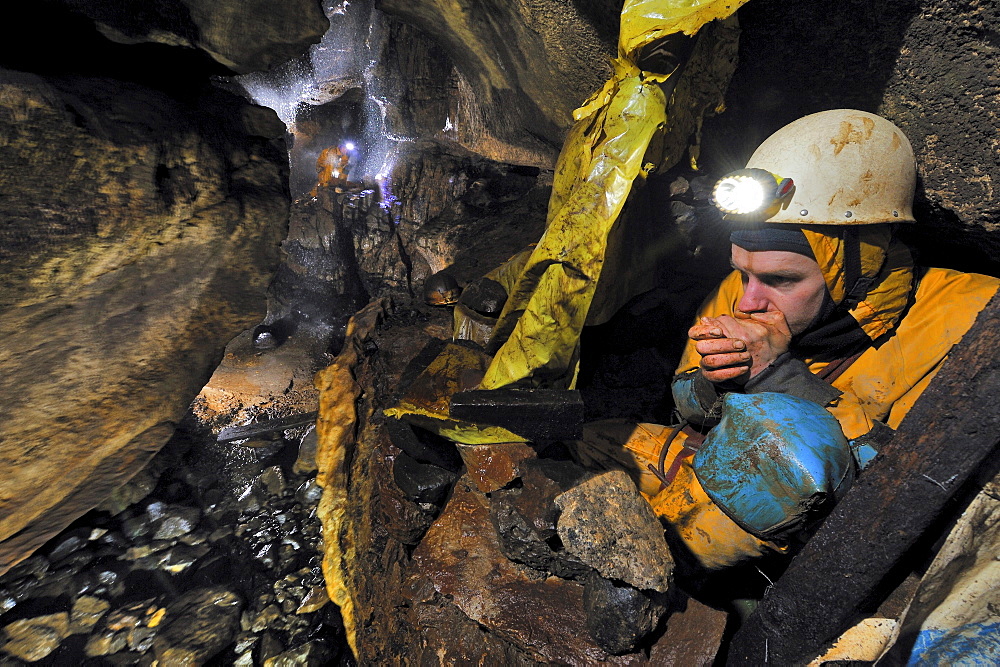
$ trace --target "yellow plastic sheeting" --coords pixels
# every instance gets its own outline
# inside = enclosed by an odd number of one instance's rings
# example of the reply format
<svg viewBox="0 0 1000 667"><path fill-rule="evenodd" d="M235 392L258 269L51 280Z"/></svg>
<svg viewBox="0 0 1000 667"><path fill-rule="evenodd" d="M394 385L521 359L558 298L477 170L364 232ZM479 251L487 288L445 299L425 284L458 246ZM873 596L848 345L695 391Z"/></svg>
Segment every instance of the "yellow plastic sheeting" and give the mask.
<svg viewBox="0 0 1000 667"><path fill-rule="evenodd" d="M681 32L687 35L693 35L709 22L727 18L748 0L632 0L623 6L619 44L619 54L624 55L633 55L642 47L667 35Z"/></svg>
<svg viewBox="0 0 1000 667"><path fill-rule="evenodd" d="M666 98L660 86L670 75L642 72L633 61L637 51L654 40L679 32L694 34L707 22L731 16L747 0L634 0L626 3L622 15L618 58L613 61L614 74L604 87L573 114L578 123L571 129L556 168L546 231L529 259L500 316L490 346L497 352L480 385L486 390L512 385L572 389L576 379L579 337L589 311L605 259L608 236L625 203L635 179L653 165L646 163L645 152L666 127Z"/></svg>
<svg viewBox="0 0 1000 667"><path fill-rule="evenodd" d="M486 347L493 336L498 318L482 315L471 310L459 303L453 311L453 340L469 340ZM516 287L519 278L536 244L532 244L527 248L518 253L483 277L499 283L507 294L511 293Z"/></svg>
<svg viewBox="0 0 1000 667"><path fill-rule="evenodd" d="M575 369L570 368L604 260L607 237L642 166L644 153L654 133L665 123L665 97L659 87L644 79L639 69L621 58L614 62L616 75L608 85L614 88L607 105L596 112L596 116L581 137L571 136L576 145L568 143L557 169L556 182L567 182L574 167L586 161L590 165L584 178L577 176L564 203L555 210L550 202L550 218L544 235L529 259L515 290L509 295L494 334L494 340L504 341L481 383L486 390L530 379L530 385L571 388ZM579 153L593 147L589 160ZM553 201L560 198L554 185Z"/></svg>

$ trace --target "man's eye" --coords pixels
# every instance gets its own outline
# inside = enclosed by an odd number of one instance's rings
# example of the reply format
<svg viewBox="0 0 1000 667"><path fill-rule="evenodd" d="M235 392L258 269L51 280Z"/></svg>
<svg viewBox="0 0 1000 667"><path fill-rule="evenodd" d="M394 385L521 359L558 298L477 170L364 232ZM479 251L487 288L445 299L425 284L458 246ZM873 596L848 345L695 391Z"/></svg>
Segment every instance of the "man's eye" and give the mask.
<svg viewBox="0 0 1000 667"><path fill-rule="evenodd" d="M782 276L768 276L761 279L761 282L772 287L779 287L793 285L796 281L794 278Z"/></svg>

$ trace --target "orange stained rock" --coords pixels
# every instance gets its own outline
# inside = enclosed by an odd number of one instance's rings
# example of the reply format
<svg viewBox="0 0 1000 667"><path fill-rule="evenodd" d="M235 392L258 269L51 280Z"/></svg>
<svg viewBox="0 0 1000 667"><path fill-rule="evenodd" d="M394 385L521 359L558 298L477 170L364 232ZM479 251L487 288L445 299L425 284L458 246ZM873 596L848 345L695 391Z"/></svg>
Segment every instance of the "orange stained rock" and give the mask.
<svg viewBox="0 0 1000 667"><path fill-rule="evenodd" d="M537 458L535 451L529 444L520 443L504 443L477 445L467 445L456 443L460 454L471 478L481 492L488 493L501 489L520 475L519 465L526 459Z"/></svg>
<svg viewBox="0 0 1000 667"><path fill-rule="evenodd" d="M388 304L386 300L375 300L352 317L348 323L345 342L341 352L331 365L316 374L315 385L320 393L317 426L318 444L316 458L318 469L317 481L323 490L317 513L321 521L326 539L322 566L328 596L340 608L349 646L357 657L356 621L354 614L354 603L346 576L349 564L355 557L352 535L341 535L350 530L345 524L345 514L349 500L347 496L347 467L355 444L354 435L356 424L367 419L369 414L358 414L356 402L362 390L354 378L354 371L360 362L363 340L372 333L385 314Z"/></svg>

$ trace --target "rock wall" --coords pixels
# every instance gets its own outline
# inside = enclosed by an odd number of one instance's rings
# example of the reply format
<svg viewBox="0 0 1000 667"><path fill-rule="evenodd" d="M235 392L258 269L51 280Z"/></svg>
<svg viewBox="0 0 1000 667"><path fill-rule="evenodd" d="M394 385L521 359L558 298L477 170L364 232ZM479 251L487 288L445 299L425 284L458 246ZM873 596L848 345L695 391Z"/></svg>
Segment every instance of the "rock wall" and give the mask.
<svg viewBox="0 0 1000 667"><path fill-rule="evenodd" d="M726 264L726 229L700 220L713 177L742 166L754 148L773 131L800 116L827 108L854 107L882 113L902 127L916 149L920 172L917 225L908 234L929 261L996 273L1000 267L993 184L996 179L997 51L994 7L988 3L935 0L848 2L832 6L800 1L753 0L739 14L742 27L739 65L726 97L726 110L704 124L699 173L667 174L650 179L643 195L632 202L647 224L663 223L664 244L687 246L675 266L659 294L637 303L587 342L606 347L599 352L585 352L580 384L597 383L595 365L619 399L602 390L588 402L588 416L647 418L654 408L642 404L647 390L635 387L637 373L625 373L645 345L671 345L657 336L663 331L683 332L668 316L685 310L669 292L681 291L690 304L710 289ZM344 460L344 497L351 499L340 519L349 560L340 570L342 589L350 593L360 659L377 663L409 652L414 659L460 655L466 659L501 655L510 663L555 661L517 633L518 613L530 614L526 597L506 599L511 618L491 616L490 597L509 583L501 555L494 570L456 564L487 551L496 533L483 508L494 500L462 476L438 507L407 496L399 484L402 457L379 413L407 383L413 368L428 361L418 357L419 341L447 337L447 317L408 313L405 304L380 327L372 325L358 340L352 404L359 397L357 421L340 425L350 433ZM450 17L433 2L402 7L389 0L380 5L436 37L485 108L511 90L530 90L502 55L513 51L509 44L496 45L490 21L480 21L475 31L464 22L471 16L489 12L487 4ZM438 229L412 225L407 242L425 248ZM571 663L601 660L580 641L574 654L564 653L557 660ZM524 107L548 122L544 95ZM564 610L567 628L585 612L568 601ZM507 127L543 127L563 133L567 125L540 121ZM485 590L478 598L465 587L477 574ZM371 263L370 245L360 244L358 261ZM504 37L517 44L523 35L515 27ZM539 622L539 634L552 631ZM695 621L711 628L710 619Z"/></svg>
<svg viewBox="0 0 1000 667"><path fill-rule="evenodd" d="M135 33L142 17L105 4L82 2L41 3L0 48L0 66L19 68L0 70L0 174L3 196L0 206L0 334L4 341L0 355L0 457L5 469L0 485L0 573L129 479L166 441L218 361L226 342L264 314L263 292L278 262L278 245L286 230L289 198L283 126L272 113L209 85L210 75L261 67L299 51L323 32L326 20L316 3L258 3L255 22L264 27L249 41L232 31L246 15L244 6L195 3L157 4L146 36ZM152 36L159 47L115 45L101 36L114 22L117 38L131 31L134 42ZM45 26L62 39L68 56L57 57L43 40ZM190 52L194 43L210 51L228 70ZM139 21L126 26L115 23L128 17Z"/></svg>
<svg viewBox="0 0 1000 667"><path fill-rule="evenodd" d="M320 4L314 0L294 0L277 4L274 0L252 0L248 2L232 2L213 0L165 0L147 5L125 7L120 3L89 0L63 0L59 3L93 20L101 34L113 41L122 44L152 43L201 51L232 72L241 73L270 69L302 53L309 44L319 41L328 24Z"/></svg>
<svg viewBox="0 0 1000 667"><path fill-rule="evenodd" d="M856 108L882 114L900 126L913 145L918 165L918 188L915 211L919 223L908 232L926 262L994 273L1000 268L1000 237L996 223L1000 213L995 191L1000 174L1000 159L995 130L1000 120L1000 44L994 27L1000 19L997 3L975 0L852 1L830 5L799 1L752 0L739 13L742 29L739 65L726 99L727 111L707 123L703 159L706 171L720 174L743 164L755 147L769 134L797 117L825 109Z"/></svg>
<svg viewBox="0 0 1000 667"><path fill-rule="evenodd" d="M452 138L471 150L494 160L544 167L553 166L564 136L572 122L571 111L602 86L610 71L609 57L616 54L619 3L607 0L596 3L572 3L547 0L513 3L491 0L484 2L465 0L457 3L432 0L411 3L404 0L380 0L376 7L420 29L445 51L457 68L457 95L451 112Z"/></svg>

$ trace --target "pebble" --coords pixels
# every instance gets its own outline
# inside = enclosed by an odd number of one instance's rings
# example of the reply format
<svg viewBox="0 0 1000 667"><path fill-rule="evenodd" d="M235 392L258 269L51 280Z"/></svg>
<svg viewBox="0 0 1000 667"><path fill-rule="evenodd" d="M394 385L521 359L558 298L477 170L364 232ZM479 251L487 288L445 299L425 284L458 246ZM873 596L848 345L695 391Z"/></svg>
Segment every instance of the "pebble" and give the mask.
<svg viewBox="0 0 1000 667"><path fill-rule="evenodd" d="M191 532L197 525L201 518L201 513L197 508L181 507L174 507L169 510L169 514L164 517L153 537L154 540L171 540Z"/></svg>
<svg viewBox="0 0 1000 667"><path fill-rule="evenodd" d="M296 667L300 666L317 667L328 664L333 657L332 653L325 643L318 641L310 641L297 648L283 652L276 656L264 661L264 667Z"/></svg>
<svg viewBox="0 0 1000 667"><path fill-rule="evenodd" d="M82 595L74 601L70 614L70 632L76 634L90 631L110 608L110 604L107 600L86 595Z"/></svg>
<svg viewBox="0 0 1000 667"><path fill-rule="evenodd" d="M297 501L303 505L314 505L319 502L322 495L323 489L316 481L315 477L311 477L301 484L295 491L295 497Z"/></svg>
<svg viewBox="0 0 1000 667"><path fill-rule="evenodd" d="M253 474L248 466L239 469L245 492L240 502L235 487L220 487L220 475L196 475L185 468L163 474L173 476L144 494L137 504L116 508L113 516L103 509L82 517L73 527L0 577L0 626L4 626L3 615L27 602L52 613L6 623L16 636L0 635L6 657L0 657L0 665L50 656L64 643L59 659L74 662L94 659L106 664L201 664L221 659L234 664L259 665L282 654L282 664L304 664L324 653L321 645L300 651L335 614L311 614L329 603L320 569L322 537L316 507L323 490L312 477L288 473L281 466L261 464ZM245 611L235 588L194 588L209 596L192 602L189 587L224 581L229 577L247 587L256 603ZM140 585L150 593L138 602L121 596L135 595ZM183 609L174 607L184 598L188 601ZM197 480L200 489L190 487L188 480ZM81 638L73 643L66 640L71 634ZM163 604L174 598L168 612Z"/></svg>
<svg viewBox="0 0 1000 667"><path fill-rule="evenodd" d="M258 478L260 483L270 496L280 496L284 490L286 485L285 477L279 466L273 466L265 470L263 474Z"/></svg>
<svg viewBox="0 0 1000 667"><path fill-rule="evenodd" d="M317 464L315 459L318 446L318 437L314 426L310 426L300 443L298 455L293 467L293 471L298 474L306 474L315 473L318 469Z"/></svg>
<svg viewBox="0 0 1000 667"><path fill-rule="evenodd" d="M167 511L167 504L160 501L153 501L148 504L146 508L146 512L149 518L155 521L163 517Z"/></svg>
<svg viewBox="0 0 1000 667"><path fill-rule="evenodd" d="M190 590L168 606L165 625L153 641L153 651L161 664L203 664L215 656L233 641L238 629L243 603L239 595L223 587L208 587Z"/></svg>
<svg viewBox="0 0 1000 667"><path fill-rule="evenodd" d="M84 531L84 535L80 535L80 531L76 531L59 538L55 545L49 553L49 558L51 562L58 562L85 546L88 541L85 535L89 534L89 531Z"/></svg>
<svg viewBox="0 0 1000 667"><path fill-rule="evenodd" d="M198 530L193 532L180 536L178 540L181 543L189 546L193 546L203 544L209 541L210 535L206 530ZM231 528L229 534L232 534Z"/></svg>
<svg viewBox="0 0 1000 667"><path fill-rule="evenodd" d="M123 533L128 540L133 542L146 535L152 530L148 517L140 515L126 520L122 524L122 529Z"/></svg>
<svg viewBox="0 0 1000 667"><path fill-rule="evenodd" d="M687 193L690 187L689 181L682 176L678 176L669 184L669 192L671 196L679 196Z"/></svg>
<svg viewBox="0 0 1000 667"><path fill-rule="evenodd" d="M254 660L252 651L248 651L239 654L233 664L234 667L252 667L254 664Z"/></svg>
<svg viewBox="0 0 1000 667"><path fill-rule="evenodd" d="M166 551L156 553L136 560L135 567L139 569L156 570L162 570L175 575L188 569L199 559L209 553L209 547L205 545L193 546L179 545Z"/></svg>
<svg viewBox="0 0 1000 667"><path fill-rule="evenodd" d="M162 550L170 546L169 542L161 542L157 543L150 543L130 548L123 554L122 558L126 560L135 561L145 558L152 554Z"/></svg>
<svg viewBox="0 0 1000 667"><path fill-rule="evenodd" d="M68 594L74 587L74 576L78 570L70 567L64 567L56 570L40 580L29 580L23 582L27 587L22 590L23 600L29 595L36 597L56 597ZM32 583L27 585L29 581Z"/></svg>
<svg viewBox="0 0 1000 667"><path fill-rule="evenodd" d="M5 580L11 581L27 577L41 578L49 569L50 565L49 560L44 556L40 554L35 554L17 564L8 570L5 576Z"/></svg>
<svg viewBox="0 0 1000 667"><path fill-rule="evenodd" d="M214 543L219 542L228 538L234 534L234 528L229 525L225 525L216 529L209 534L208 539L209 543Z"/></svg>
<svg viewBox="0 0 1000 667"><path fill-rule="evenodd" d="M258 635L244 631L243 630L235 639L234 650L237 654L242 654L248 652L255 646L259 639Z"/></svg>
<svg viewBox="0 0 1000 667"><path fill-rule="evenodd" d="M256 650L256 664L264 664L272 658L279 655L284 652L285 648L284 644L280 641L274 633L270 632L263 632L259 643Z"/></svg>
<svg viewBox="0 0 1000 667"><path fill-rule="evenodd" d="M127 635L127 644L130 649L141 653L147 651L152 645L157 633L155 628L140 626L129 631Z"/></svg>
<svg viewBox="0 0 1000 667"><path fill-rule="evenodd" d="M301 604L294 612L298 615L311 613L318 610L327 604L330 600L325 586L319 585L311 588L303 598Z"/></svg>
<svg viewBox="0 0 1000 667"><path fill-rule="evenodd" d="M86 656L93 658L113 654L119 652L127 646L127 633L123 632L112 632L104 635L91 635L86 644L84 651Z"/></svg>
<svg viewBox="0 0 1000 667"><path fill-rule="evenodd" d="M281 615L281 611L279 607L272 604L264 608L254 619L250 628L252 632L261 632L271 626Z"/></svg>
<svg viewBox="0 0 1000 667"><path fill-rule="evenodd" d="M69 614L61 612L42 616L15 621L7 625L3 629L8 641L1 647L3 651L15 657L28 662L35 662L44 658L54 651L69 634Z"/></svg>

